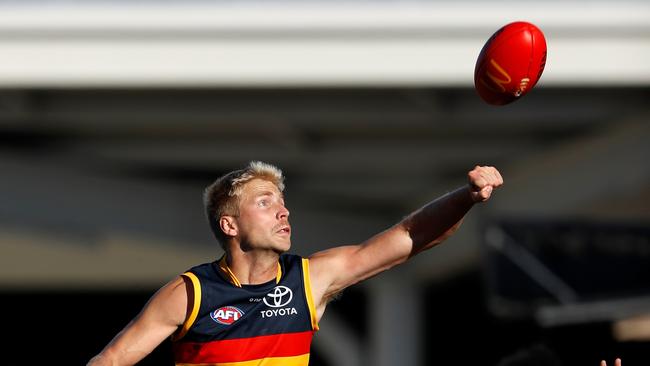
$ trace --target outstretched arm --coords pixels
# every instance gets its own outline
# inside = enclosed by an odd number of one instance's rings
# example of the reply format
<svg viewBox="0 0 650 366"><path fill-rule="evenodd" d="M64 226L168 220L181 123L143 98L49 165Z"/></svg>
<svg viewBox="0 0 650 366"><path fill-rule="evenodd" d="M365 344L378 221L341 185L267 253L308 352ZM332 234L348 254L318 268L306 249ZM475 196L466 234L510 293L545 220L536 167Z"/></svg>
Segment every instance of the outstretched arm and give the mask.
<svg viewBox="0 0 650 366"><path fill-rule="evenodd" d="M475 203L488 200L494 189L504 184L500 174L494 167L484 166L476 166L468 175L468 184L430 202L412 213L395 225L360 244L333 248L317 253L310 257L310 271L313 295L319 318L322 314L328 299L346 287L375 275L405 261L409 258L442 242L457 230L466 214Z"/></svg>
<svg viewBox="0 0 650 366"><path fill-rule="evenodd" d="M134 365L153 351L156 347L177 330L179 326L183 324L187 311L188 298L186 284L182 278L178 277L161 288L148 302L140 313L119 333L113 339L100 353L89 361L87 366L122 365Z"/></svg>

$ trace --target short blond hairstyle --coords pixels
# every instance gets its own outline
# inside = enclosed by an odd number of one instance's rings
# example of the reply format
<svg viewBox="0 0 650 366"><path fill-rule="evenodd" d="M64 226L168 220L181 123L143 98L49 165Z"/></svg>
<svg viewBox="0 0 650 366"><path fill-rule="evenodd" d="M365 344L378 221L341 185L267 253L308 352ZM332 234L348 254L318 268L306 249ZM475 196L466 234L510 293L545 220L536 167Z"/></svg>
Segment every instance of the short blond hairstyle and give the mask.
<svg viewBox="0 0 650 366"><path fill-rule="evenodd" d="M227 237L221 229L219 225L219 219L223 216L237 216L239 213L239 204L244 185L254 179L262 179L271 182L278 188L281 193L284 189L284 177L282 171L278 168L270 164L258 161L251 161L244 169L233 171L223 175L205 189L203 199L207 217L211 228L215 236L224 249Z"/></svg>

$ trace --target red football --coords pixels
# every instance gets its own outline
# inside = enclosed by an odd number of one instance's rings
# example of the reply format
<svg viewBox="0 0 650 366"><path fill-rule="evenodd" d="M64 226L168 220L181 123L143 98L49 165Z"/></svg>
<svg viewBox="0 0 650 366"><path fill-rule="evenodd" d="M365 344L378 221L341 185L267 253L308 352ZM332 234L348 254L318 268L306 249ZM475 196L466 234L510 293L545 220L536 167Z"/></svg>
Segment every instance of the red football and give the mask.
<svg viewBox="0 0 650 366"><path fill-rule="evenodd" d="M543 33L538 27L530 23L522 21L517 21L506 25L495 32L488 40L479 54L475 68L474 77L475 88L482 99L489 104L496 105L503 105L513 102L530 91L535 86L542 74L546 63L547 51L546 41Z"/></svg>

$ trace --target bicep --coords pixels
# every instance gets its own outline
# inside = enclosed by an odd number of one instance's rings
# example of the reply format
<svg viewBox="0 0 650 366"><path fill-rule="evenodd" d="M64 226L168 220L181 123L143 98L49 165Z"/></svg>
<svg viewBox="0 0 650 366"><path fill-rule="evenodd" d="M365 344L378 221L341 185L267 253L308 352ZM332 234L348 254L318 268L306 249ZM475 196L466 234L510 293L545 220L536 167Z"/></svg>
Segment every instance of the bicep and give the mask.
<svg viewBox="0 0 650 366"><path fill-rule="evenodd" d="M325 300L349 286L369 278L394 266L406 260L411 254L412 242L409 236L401 226L395 226L371 238L362 244L337 247L314 254L310 259L311 274L314 285L313 290L316 302Z"/></svg>
<svg viewBox="0 0 650 366"><path fill-rule="evenodd" d="M111 357L118 361L117 364L134 364L142 359L150 353L161 343L178 329L185 319L187 308L187 291L185 282L179 277L161 288L147 303L142 310L111 342L103 353L111 354Z"/></svg>

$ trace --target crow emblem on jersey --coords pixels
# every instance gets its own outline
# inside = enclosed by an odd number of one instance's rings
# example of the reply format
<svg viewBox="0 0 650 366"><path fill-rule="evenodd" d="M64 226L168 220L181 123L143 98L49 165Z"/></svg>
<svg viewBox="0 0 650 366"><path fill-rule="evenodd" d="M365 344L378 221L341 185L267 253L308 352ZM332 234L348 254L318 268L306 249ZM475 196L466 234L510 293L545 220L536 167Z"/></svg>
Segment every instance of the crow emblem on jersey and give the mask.
<svg viewBox="0 0 650 366"><path fill-rule="evenodd" d="M232 306L224 306L210 313L211 318L218 323L226 325L230 325L239 319L244 315L244 312L240 309L236 307Z"/></svg>

